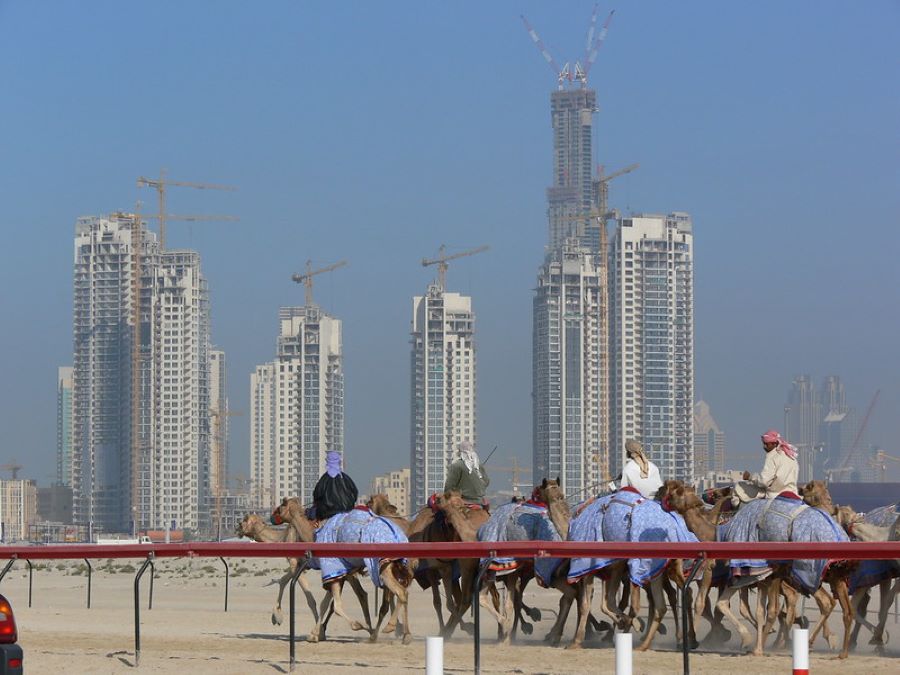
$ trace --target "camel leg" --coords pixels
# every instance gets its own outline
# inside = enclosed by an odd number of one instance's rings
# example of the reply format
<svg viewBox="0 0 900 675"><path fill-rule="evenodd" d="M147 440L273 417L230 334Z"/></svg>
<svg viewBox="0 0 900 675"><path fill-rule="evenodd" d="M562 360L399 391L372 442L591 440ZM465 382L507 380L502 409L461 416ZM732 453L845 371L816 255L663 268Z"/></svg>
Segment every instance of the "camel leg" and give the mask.
<svg viewBox="0 0 900 675"><path fill-rule="evenodd" d="M559 577L553 581L553 587L561 592L557 617L552 628L544 639L552 646L558 646L561 640L564 627L573 603L577 596L577 586L569 585L565 578ZM578 618L580 623L580 614Z"/></svg>
<svg viewBox="0 0 900 675"><path fill-rule="evenodd" d="M827 620L833 610L835 602L825 588L820 586L813 595L820 611L820 617L816 623L809 637L809 644L812 645L820 630L825 626L827 627Z"/></svg>
<svg viewBox="0 0 900 675"><path fill-rule="evenodd" d="M799 594L789 583L782 581L780 585L780 590L781 594L784 599L785 609L785 614L773 647L777 649L783 648L786 644L796 617L797 605Z"/></svg>
<svg viewBox="0 0 900 675"><path fill-rule="evenodd" d="M512 634L512 629L516 615L516 603L518 592L518 583L519 581L517 573L510 573L504 577L503 581L505 586L506 592L505 603L500 624L500 628L501 644L506 645L511 644Z"/></svg>
<svg viewBox="0 0 900 675"><path fill-rule="evenodd" d="M756 618L750 608L749 597L750 587L744 587L739 590L739 607L741 616L755 628L757 626L756 622Z"/></svg>
<svg viewBox="0 0 900 675"><path fill-rule="evenodd" d="M433 604L437 617L439 625L439 633L443 634L445 627L442 609L443 602L440 591L440 578L435 574L430 573L429 576L431 587Z"/></svg>
<svg viewBox="0 0 900 675"><path fill-rule="evenodd" d="M847 659L849 652L850 635L852 624L854 619L852 606L850 601L847 577L843 576L835 580L833 587L841 607L844 627L844 634L842 644L842 649L838 657L840 659Z"/></svg>
<svg viewBox="0 0 900 675"><path fill-rule="evenodd" d="M359 601L363 614L365 622L365 629L371 633L372 627L371 617L369 608L367 591L363 588L359 579L356 574L352 574L346 577L346 581L350 586Z"/></svg>
<svg viewBox="0 0 900 675"><path fill-rule="evenodd" d="M362 595L357 595L364 610L366 621L365 626L358 621L350 618L345 612L342 604L341 585L340 581L336 581L329 584L329 588L333 602L334 613L339 616L345 619L353 631L365 630L371 634L372 631L370 614L368 608L367 595L360 585L359 588L362 592ZM355 592L357 587L351 584Z"/></svg>
<svg viewBox="0 0 900 675"><path fill-rule="evenodd" d="M876 630L876 626L870 623L866 618L870 596L870 588L858 589L851 597L851 603L854 609L855 623L854 628L851 634L851 639L850 644L852 650L856 648L858 641L858 635L860 630L864 625L873 635L873 639Z"/></svg>
<svg viewBox="0 0 900 675"><path fill-rule="evenodd" d="M577 627L572 641L567 647L567 649L581 649L584 640L588 618L590 613L593 590L594 576L590 574L581 579L574 587L575 595L577 599ZM560 638L564 626L560 626L559 630ZM613 616L612 612L606 610L609 616ZM603 604L605 609L605 601Z"/></svg>
<svg viewBox="0 0 900 675"><path fill-rule="evenodd" d="M779 610L779 594L781 589L782 583L781 579L776 579L769 583L766 589L766 609L765 620L762 633L762 645L763 647L778 618Z"/></svg>
<svg viewBox="0 0 900 675"><path fill-rule="evenodd" d="M757 635L756 644L752 654L756 656L761 656L764 652L764 644L766 636L766 600L773 583L767 579L766 581L760 582L757 588L757 600L755 622L756 620Z"/></svg>
<svg viewBox="0 0 900 675"><path fill-rule="evenodd" d="M456 626L462 622L462 617L469 608L471 604L471 598L472 588L477 572L477 565L478 561L474 560L475 566L472 561L468 559L459 560L460 572L460 589L459 600L451 612L450 617L445 628L445 639L449 639L452 635Z"/></svg>
<svg viewBox="0 0 900 675"><path fill-rule="evenodd" d="M413 640L409 626L408 615L408 588L403 585L396 577L392 563L388 563L381 572L382 580L385 587L397 598L397 603L388 622L383 632L388 633L393 631L397 624L398 618L402 621L403 628L402 643L407 645Z"/></svg>
<svg viewBox="0 0 900 675"><path fill-rule="evenodd" d="M650 599L649 603L651 608L651 619L645 636L641 644L635 651L645 651L649 648L656 633L666 612L666 607L664 594L662 586L662 579L658 577L651 582L648 594Z"/></svg>
<svg viewBox="0 0 900 675"><path fill-rule="evenodd" d="M879 647L878 651L881 652L886 642L885 637L885 628L889 611L894 599L900 592L900 580L895 580L892 586L890 581L885 581L880 584L880 596L879 621L870 643Z"/></svg>
<svg viewBox="0 0 900 675"><path fill-rule="evenodd" d="M680 623L679 618L677 594L676 590L671 581L668 577L663 576L661 580L664 594L668 601L674 615L674 619L676 638L676 645L679 644L682 638L682 627Z"/></svg>
<svg viewBox="0 0 900 675"><path fill-rule="evenodd" d="M744 649L748 648L752 642L752 638L750 633L747 629L734 614L731 609L731 598L736 594L738 589L731 587L726 587L718 597L716 604L716 609L734 626L741 636L741 647Z"/></svg>
<svg viewBox="0 0 900 675"><path fill-rule="evenodd" d="M287 584L290 580L293 574L292 570L288 570L279 580L278 583L279 587L275 606L272 612L271 621L273 625L281 625L283 621L283 613L281 605L284 591ZM318 614L315 610L315 604L314 606L313 613L316 621L318 624Z"/></svg>

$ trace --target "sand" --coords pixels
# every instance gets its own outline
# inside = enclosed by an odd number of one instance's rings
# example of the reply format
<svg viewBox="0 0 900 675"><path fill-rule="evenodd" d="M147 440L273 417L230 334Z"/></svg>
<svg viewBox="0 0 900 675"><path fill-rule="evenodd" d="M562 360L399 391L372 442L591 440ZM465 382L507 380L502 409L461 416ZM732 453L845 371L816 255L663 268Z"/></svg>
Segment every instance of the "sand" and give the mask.
<svg viewBox="0 0 900 675"><path fill-rule="evenodd" d="M287 616L282 626L273 626L270 617L277 587L266 585L283 571L280 561L233 560L228 613L223 611L224 580L219 560L158 560L152 610L147 610L149 570L143 581L141 619L142 650L139 671L153 673L287 673L289 652ZM0 591L13 603L28 673L134 673L133 573L125 561L115 561L111 570L98 560L94 564L92 609L85 608L86 578L70 563L56 563L34 570L33 608L27 606L28 581L26 564L19 562L0 585ZM436 634L437 626L430 595L415 588L410 606L414 643L404 646L390 636L373 645L338 619L331 622L328 642L314 644L304 641L313 621L298 593L297 671L322 675L334 673L424 673L426 635ZM614 671L614 650L592 642L577 651L546 647L541 640L554 619L558 593L529 586L528 602L542 609L544 617L531 636L522 637L510 648L495 644L496 627L483 612L482 668L484 673L597 673ZM787 652L758 657L739 654L737 640L731 640L729 653L693 652L690 660L693 673L791 673L791 657ZM895 642L883 657L874 654L871 647L863 646L845 662L837 660L822 642L811 655L811 673L846 673L848 668L869 674L900 672L900 649ZM681 673L681 654L676 650L670 621L668 635L659 637L652 652L634 654L634 673ZM448 673L472 672L473 652L471 639L460 633L445 645L445 668ZM346 605L352 616L362 618L356 600L348 593ZM900 628L891 617L887 630L900 636ZM836 614L830 622L834 630L842 629ZM565 635L571 639L572 620ZM869 640L864 628L860 642Z"/></svg>

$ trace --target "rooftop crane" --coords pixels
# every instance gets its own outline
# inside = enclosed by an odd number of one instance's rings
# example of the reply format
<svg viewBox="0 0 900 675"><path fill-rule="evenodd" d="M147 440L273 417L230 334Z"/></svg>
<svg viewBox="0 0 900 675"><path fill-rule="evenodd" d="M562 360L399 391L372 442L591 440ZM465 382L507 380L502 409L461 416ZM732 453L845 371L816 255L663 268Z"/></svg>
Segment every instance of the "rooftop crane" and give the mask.
<svg viewBox="0 0 900 675"><path fill-rule="evenodd" d="M308 308L313 305L313 297L312 293L313 285L313 277L320 274L336 270L347 265L347 261L343 260L328 266L315 270L312 269L312 261L307 259L305 273L292 275L292 280L296 283L302 283L305 287L305 304Z"/></svg>
<svg viewBox="0 0 900 675"><path fill-rule="evenodd" d="M879 471L879 481L884 483L886 479L887 461L900 463L900 457L891 456L879 449L875 453L873 458L869 462L869 466Z"/></svg>
<svg viewBox="0 0 900 675"><path fill-rule="evenodd" d="M11 475L11 480L18 480L18 472L24 467L17 462L13 461L12 462L0 465L0 470L5 471L9 471Z"/></svg>
<svg viewBox="0 0 900 675"><path fill-rule="evenodd" d="M215 508L214 520L216 527L216 537L221 539L221 501L226 485L226 477L224 472L226 447L226 427L221 418L230 418L244 415L243 411L225 410L210 408L209 413L216 426L213 436L216 443L214 454L216 462L216 472L211 475L215 500Z"/></svg>
<svg viewBox="0 0 900 675"><path fill-rule="evenodd" d="M858 449L859 444L864 433L867 427L872 413L877 403L880 393L880 388L875 393L867 409L864 417L857 431L850 449L845 455L842 463L840 469L843 470L848 466L852 458Z"/></svg>
<svg viewBox="0 0 900 675"><path fill-rule="evenodd" d="M438 257L433 259L423 258L421 262L423 267L434 265L438 265L438 285L442 291L446 288L446 274L448 270L448 262L460 258L474 255L488 250L489 246L485 245L450 255L445 255L446 246L442 244L439 249Z"/></svg>
<svg viewBox="0 0 900 675"><path fill-rule="evenodd" d="M559 222L583 222L593 218L598 220L600 224L605 225L609 219L618 217L618 210L609 211L608 202L609 191L608 186L611 181L619 177L635 171L641 164L635 163L604 176L602 164L598 169L598 176L595 180L598 193L598 206L586 214L578 214L560 217ZM605 248L606 233L604 228L601 233L602 237L601 248Z"/></svg>
<svg viewBox="0 0 900 675"><path fill-rule="evenodd" d="M588 74L606 37L615 10L611 11L597 33L596 24L599 10L599 6L595 5L591 19L583 62L576 61L572 69L567 61L561 69L533 27L524 15L520 15L526 30L543 57L554 72L558 81L558 88L562 90L566 82L578 81L582 88L586 87Z"/></svg>
<svg viewBox="0 0 900 675"><path fill-rule="evenodd" d="M172 186L199 189L209 189L227 191L235 191L236 187L216 184L181 181L174 181L166 179L166 169L160 169L160 178L156 179L141 176L137 180L137 187L151 187L157 190L159 208L158 213L153 217L159 220L160 249L164 251L166 243L166 223L169 218L166 212L166 188ZM200 220L229 219L220 217L179 217L180 220Z"/></svg>

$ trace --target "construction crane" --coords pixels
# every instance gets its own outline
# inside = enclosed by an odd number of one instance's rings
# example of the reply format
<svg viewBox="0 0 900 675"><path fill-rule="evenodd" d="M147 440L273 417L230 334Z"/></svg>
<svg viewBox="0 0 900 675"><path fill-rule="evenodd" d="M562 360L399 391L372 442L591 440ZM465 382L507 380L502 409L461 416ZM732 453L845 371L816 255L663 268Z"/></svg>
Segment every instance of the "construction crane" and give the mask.
<svg viewBox="0 0 900 675"><path fill-rule="evenodd" d="M611 21L615 10L611 11L598 32L596 28L599 6L595 5L592 15L587 37L586 49L582 62L576 61L572 69L567 61L561 69L558 64L533 27L524 15L520 15L526 30L537 48L556 76L558 81L558 87L561 91L567 82L577 81L582 88L586 87L588 74L596 59L599 50L606 38Z"/></svg>
<svg viewBox="0 0 900 675"><path fill-rule="evenodd" d="M13 460L12 462L5 464L0 465L0 470L5 471L9 471L11 475L11 480L18 480L18 472L24 467Z"/></svg>
<svg viewBox="0 0 900 675"><path fill-rule="evenodd" d="M562 216L555 220L559 222L575 222L582 223L591 219L596 219L600 225L605 226L608 220L618 218L619 214L617 210L609 210L608 204L609 190L608 186L611 181L619 177L635 171L641 164L635 163L604 176L602 165L598 167L598 176L594 181L597 187L597 206L588 213ZM606 227L601 227L601 250L605 250L606 240Z"/></svg>
<svg viewBox="0 0 900 675"><path fill-rule="evenodd" d="M500 495L506 495L516 497L521 496L520 487L528 487L529 484L520 482L521 474L532 474L532 469L521 467L518 462L518 457L511 457L511 466L507 467L503 466L494 466L490 467L490 472L510 473L512 482L512 493L502 490L497 492Z"/></svg>
<svg viewBox="0 0 900 675"><path fill-rule="evenodd" d="M328 266L315 270L312 269L312 261L307 259L305 273L292 275L292 280L305 286L305 306L310 308L313 304L313 278L317 275L338 269L347 265L347 261L343 260Z"/></svg>
<svg viewBox="0 0 900 675"><path fill-rule="evenodd" d="M442 244L439 249L438 257L433 259L423 258L421 263L424 268L433 265L438 265L438 286L443 291L446 287L446 274L449 268L448 263L449 261L477 254L489 250L489 246L485 245L450 255L445 255L446 246Z"/></svg>
<svg viewBox="0 0 900 675"><path fill-rule="evenodd" d="M224 410L210 408L209 413L214 422L216 428L213 437L216 443L215 452L216 472L211 476L213 480L213 491L215 500L214 511L214 521L216 525L216 537L221 539L221 502L225 488L225 470L224 472L226 448L226 426L221 418L229 418L243 415L243 411Z"/></svg>
<svg viewBox="0 0 900 675"><path fill-rule="evenodd" d="M874 454L874 457L869 462L869 466L879 471L879 482L885 482L886 478L887 462L896 462L900 463L900 457L889 455L882 450L878 449Z"/></svg>
<svg viewBox="0 0 900 675"><path fill-rule="evenodd" d="M849 450L845 455L839 470L844 471L848 466L851 460L857 451L858 447L867 427L872 413L877 403L880 393L880 389L878 389L871 400L861 423L859 427Z"/></svg>
<svg viewBox="0 0 900 675"><path fill-rule="evenodd" d="M215 184L181 181L171 181L166 178L166 169L160 169L160 178L154 179L141 176L137 180L137 187L150 187L156 189L158 197L158 214L151 216L159 220L159 238L160 250L164 250L166 243L166 225L168 219L177 219L168 215L166 211L166 191L168 187L185 187L197 189L207 189L227 191L235 191L236 187ZM226 220L230 217L189 217L179 216L178 220Z"/></svg>

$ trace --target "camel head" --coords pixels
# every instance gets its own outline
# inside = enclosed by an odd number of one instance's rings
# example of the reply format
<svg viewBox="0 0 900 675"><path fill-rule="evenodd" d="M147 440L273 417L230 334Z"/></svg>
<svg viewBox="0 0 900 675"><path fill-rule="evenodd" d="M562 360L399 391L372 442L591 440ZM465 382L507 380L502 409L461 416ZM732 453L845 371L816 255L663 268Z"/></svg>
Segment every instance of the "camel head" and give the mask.
<svg viewBox="0 0 900 675"><path fill-rule="evenodd" d="M669 485L664 498L670 508L682 515L693 509L705 509L704 504L692 486L687 486L683 484L673 486ZM667 483L676 483L680 481L667 481Z"/></svg>
<svg viewBox="0 0 900 675"><path fill-rule="evenodd" d="M305 515L298 498L294 497L289 498L285 497L282 501L281 505L276 508L274 513L284 522L288 522L294 518L301 517L305 518Z"/></svg>
<svg viewBox="0 0 900 675"><path fill-rule="evenodd" d="M822 510L832 515L836 515L836 509L826 485L823 481L814 480L809 482L802 488L801 492L804 502L808 505Z"/></svg>
<svg viewBox="0 0 900 675"><path fill-rule="evenodd" d="M456 490L452 490L442 494L438 494L435 503L438 509L445 512L448 512L452 510L457 510L461 511L465 509L465 503L460 492Z"/></svg>
<svg viewBox="0 0 900 675"><path fill-rule="evenodd" d="M391 504L386 494L375 494L370 497L366 503L366 505L374 514L381 516L386 516L399 517L400 514L395 506Z"/></svg>
<svg viewBox="0 0 900 675"><path fill-rule="evenodd" d="M862 521L862 514L857 514L853 508L849 506L839 506L835 508L833 515L835 519L844 529L849 531L855 523Z"/></svg>
<svg viewBox="0 0 900 675"><path fill-rule="evenodd" d="M557 477L554 481L544 478L540 486L538 486L536 491L541 500L548 505L554 502L565 501L565 496L562 490L561 478Z"/></svg>
<svg viewBox="0 0 900 675"><path fill-rule="evenodd" d="M684 487L683 481L675 479L667 479L658 490L656 496L657 501L663 502L668 494L680 487Z"/></svg>
<svg viewBox="0 0 900 675"><path fill-rule="evenodd" d="M249 513L236 525L235 532L238 536L254 538L254 533L258 531L261 527L265 527L265 523L260 516L254 513Z"/></svg>

